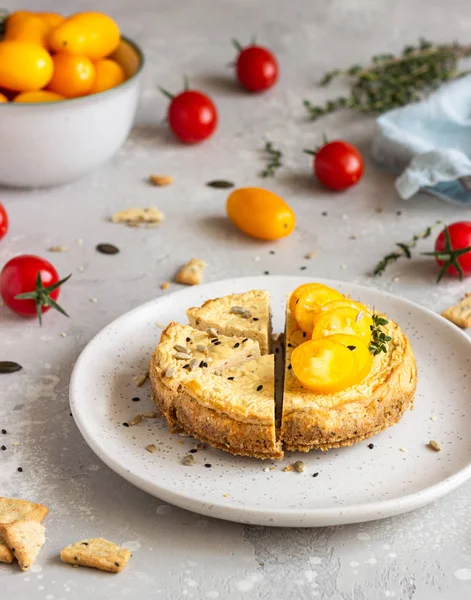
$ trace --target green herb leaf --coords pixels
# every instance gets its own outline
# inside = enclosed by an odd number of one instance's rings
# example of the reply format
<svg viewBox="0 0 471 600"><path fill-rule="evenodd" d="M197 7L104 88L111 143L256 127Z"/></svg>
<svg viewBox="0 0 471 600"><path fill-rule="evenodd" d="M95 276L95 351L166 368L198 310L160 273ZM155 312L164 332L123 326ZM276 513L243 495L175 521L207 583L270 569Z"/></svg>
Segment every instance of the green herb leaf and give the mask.
<svg viewBox="0 0 471 600"><path fill-rule="evenodd" d="M265 169L260 173L260 176L265 178L270 177L274 177L278 168L282 167L281 157L282 159L282 152L274 147L272 142L268 141L264 147L264 151L267 157L267 165Z"/></svg>

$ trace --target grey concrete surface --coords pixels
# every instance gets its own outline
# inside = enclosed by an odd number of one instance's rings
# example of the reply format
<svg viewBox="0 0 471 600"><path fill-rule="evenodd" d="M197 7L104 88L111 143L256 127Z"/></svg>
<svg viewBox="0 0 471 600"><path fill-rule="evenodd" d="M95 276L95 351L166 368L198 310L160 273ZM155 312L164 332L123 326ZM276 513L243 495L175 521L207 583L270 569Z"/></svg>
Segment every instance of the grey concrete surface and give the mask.
<svg viewBox="0 0 471 600"><path fill-rule="evenodd" d="M11 233L0 245L0 264L25 251L49 256L62 274L74 273L60 297L71 318L49 313L42 328L0 307L0 358L20 361L24 371L0 378L0 425L9 431L0 437L7 450L0 453L0 494L42 501L52 509L47 521L47 542L35 567L23 575L16 566L0 565L0 598L19 600L132 599L136 598L346 600L465 600L471 597L471 483L425 509L392 519L360 525L306 530L244 526L208 519L169 506L131 486L102 464L86 445L68 412L68 382L75 359L93 335L115 317L162 293L160 283L171 279L181 264L195 255L209 262L205 280L264 273L295 274L305 265L305 276L338 278L380 287L439 311L469 288L469 282L446 281L435 286L436 266L422 256L395 264L378 281L368 276L376 260L439 218L448 222L469 218L469 210L458 209L423 195L403 204L394 193L392 176L378 171L368 158L363 182L346 194L331 194L315 185L303 147L317 145L323 133L352 140L367 154L374 120L344 112L315 124L305 121L302 98L323 99L342 91L341 83L326 91L315 86L322 71L367 60L374 53L398 50L423 35L437 41L469 40L471 13L465 0L296 0L174 2L170 0L101 1L13 2L10 7L55 8L64 12L98 9L116 16L124 32L142 45L147 58L137 124L121 152L106 165L76 183L57 189L29 191L0 190L0 198L11 215ZM225 191L206 188L204 182L216 178L232 179L239 185L264 185L285 197L296 211L299 226L291 237L278 243L264 244L238 234L224 219ZM183 73L214 97L222 117L217 135L198 148L177 145L162 122L167 101L157 92L157 84L178 91ZM254 33L280 57L281 77L277 87L264 96L250 96L239 90L225 64L233 59L230 37L246 41ZM57 555L64 544L96 534L131 545L135 553L127 569L118 576L62 565ZM132 206L156 205L165 212L166 221L157 229L132 229L108 222L112 212ZM274 180L261 180L257 174L264 165L259 149L268 138L283 150L285 167ZM160 190L145 184L149 173L172 174L176 183ZM99 241L118 244L122 253L111 258L93 250ZM69 246L68 253L47 254L47 248L55 243ZM318 256L307 262L303 255L316 249Z"/></svg>

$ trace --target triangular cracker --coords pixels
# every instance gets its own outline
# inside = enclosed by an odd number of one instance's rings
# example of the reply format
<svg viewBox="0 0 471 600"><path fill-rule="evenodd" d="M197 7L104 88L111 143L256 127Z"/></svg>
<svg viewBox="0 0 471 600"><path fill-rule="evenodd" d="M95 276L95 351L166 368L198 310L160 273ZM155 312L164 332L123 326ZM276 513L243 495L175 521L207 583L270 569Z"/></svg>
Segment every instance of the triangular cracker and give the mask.
<svg viewBox="0 0 471 600"><path fill-rule="evenodd" d="M78 565L96 568L105 571L116 573L121 572L126 565L131 555L130 551L118 545L103 538L95 538L91 539L86 539L71 545L65 547L61 552L61 559L65 562L74 565Z"/></svg>
<svg viewBox="0 0 471 600"><path fill-rule="evenodd" d="M48 508L43 505L19 499L0 497L0 524L10 523L14 521L27 519L33 521L42 522L48 512ZM0 533L0 562L11 563L14 558L13 554Z"/></svg>
<svg viewBox="0 0 471 600"><path fill-rule="evenodd" d="M14 555L23 571L28 570L35 560L42 546L45 542L45 527L36 521L24 520L20 520L0 525L0 532L6 542Z"/></svg>

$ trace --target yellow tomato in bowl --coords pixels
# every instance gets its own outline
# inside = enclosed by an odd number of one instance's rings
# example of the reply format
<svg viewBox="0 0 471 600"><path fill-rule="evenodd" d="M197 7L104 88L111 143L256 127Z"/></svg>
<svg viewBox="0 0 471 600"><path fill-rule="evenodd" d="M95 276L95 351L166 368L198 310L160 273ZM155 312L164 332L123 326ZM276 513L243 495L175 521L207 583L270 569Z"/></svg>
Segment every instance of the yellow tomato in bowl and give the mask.
<svg viewBox="0 0 471 600"><path fill-rule="evenodd" d="M22 92L16 96L13 100L13 102L18 103L39 103L60 101L65 99L64 96L48 90L37 90L39 91Z"/></svg>
<svg viewBox="0 0 471 600"><path fill-rule="evenodd" d="M126 77L123 68L115 61L111 59L102 59L94 63L95 69L95 77L93 85L89 92L91 94L102 92L117 86L124 82Z"/></svg>
<svg viewBox="0 0 471 600"><path fill-rule="evenodd" d="M48 85L48 89L67 98L74 98L88 94L95 80L95 68L91 60L84 56L77 56L63 52L53 55L54 73L52 78Z"/></svg>
<svg viewBox="0 0 471 600"><path fill-rule="evenodd" d="M17 41L2 41L0 44L0 87L14 91L31 91L38 90L46 86L49 82L53 74L53 62L51 57L47 51L39 45Z"/></svg>
<svg viewBox="0 0 471 600"><path fill-rule="evenodd" d="M226 204L227 215L233 224L249 236L265 240L275 240L290 235L294 229L296 222L294 212L281 197L267 190L260 188L239 188L231 193L228 198Z"/></svg>
<svg viewBox="0 0 471 600"><path fill-rule="evenodd" d="M55 52L63 51L75 55L81 55L95 61L110 55L118 46L120 42L120 30L115 21L105 14L97 12L83 12L72 15L52 30L48 38L49 47Z"/></svg>

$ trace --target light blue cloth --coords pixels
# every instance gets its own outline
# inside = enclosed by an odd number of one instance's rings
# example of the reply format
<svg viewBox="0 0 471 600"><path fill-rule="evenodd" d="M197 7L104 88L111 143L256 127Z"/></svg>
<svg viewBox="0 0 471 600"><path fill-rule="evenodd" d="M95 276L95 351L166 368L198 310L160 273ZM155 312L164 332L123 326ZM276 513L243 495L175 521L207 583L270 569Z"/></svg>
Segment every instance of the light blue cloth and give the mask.
<svg viewBox="0 0 471 600"><path fill-rule="evenodd" d="M427 192L444 200L459 205L471 205L471 179L465 179L471 177L471 76L466 76L444 86L423 101L387 112L378 118L372 148L373 159L380 165L400 174L396 181L396 188L401 198L408 199L420 190Z"/></svg>

